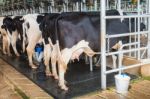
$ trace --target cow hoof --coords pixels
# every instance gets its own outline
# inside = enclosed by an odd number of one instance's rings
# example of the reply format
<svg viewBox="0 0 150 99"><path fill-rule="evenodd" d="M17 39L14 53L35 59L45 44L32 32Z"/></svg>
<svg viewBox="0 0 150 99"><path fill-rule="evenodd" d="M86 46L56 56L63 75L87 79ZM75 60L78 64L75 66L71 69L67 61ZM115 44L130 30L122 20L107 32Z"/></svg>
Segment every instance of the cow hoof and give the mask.
<svg viewBox="0 0 150 99"><path fill-rule="evenodd" d="M65 85L61 85L63 86L60 86L62 90L67 91L68 91L68 87L65 86Z"/></svg>
<svg viewBox="0 0 150 99"><path fill-rule="evenodd" d="M30 65L32 69L37 69L37 67L36 66L32 64L33 65Z"/></svg>
<svg viewBox="0 0 150 99"><path fill-rule="evenodd" d="M35 66L30 67L33 69L37 69L37 67Z"/></svg>
<svg viewBox="0 0 150 99"><path fill-rule="evenodd" d="M57 80L58 80L58 76L54 75L54 79Z"/></svg>

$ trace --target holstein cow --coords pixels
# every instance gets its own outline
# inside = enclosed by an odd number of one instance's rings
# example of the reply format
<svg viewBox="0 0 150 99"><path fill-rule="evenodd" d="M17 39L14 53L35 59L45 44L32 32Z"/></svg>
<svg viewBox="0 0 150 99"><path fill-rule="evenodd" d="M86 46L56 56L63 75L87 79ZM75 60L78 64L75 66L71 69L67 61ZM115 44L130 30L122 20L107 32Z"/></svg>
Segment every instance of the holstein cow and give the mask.
<svg viewBox="0 0 150 99"><path fill-rule="evenodd" d="M55 32L55 24L57 17L61 14L55 13L49 13L51 14L47 14L45 15L43 20L41 24L40 25L40 30L43 32L42 35L43 40L44 44L44 63L46 67L46 75L51 76L51 74L49 66L50 59L51 57L52 69L52 73L55 79L59 79L58 78L56 70L56 60L55 56L57 55L51 55L51 51L53 50L52 47L53 49L53 45L50 38L48 37L55 37L53 33Z"/></svg>
<svg viewBox="0 0 150 99"><path fill-rule="evenodd" d="M29 65L32 66L30 67L34 69L37 68L33 63L32 58L34 51L35 46L38 42L42 42L42 38L41 40L42 34L39 28L39 24L40 24L44 16L45 15L35 14L26 14L28 15L24 15L22 19L24 21L23 26L23 53L25 50L25 45L27 44L26 50L28 55Z"/></svg>
<svg viewBox="0 0 150 99"><path fill-rule="evenodd" d="M0 31L2 42L2 50L4 54L8 54L10 57L10 50L9 45L11 44L8 43L9 39L8 35L6 30L2 28L3 22L4 17L0 17Z"/></svg>
<svg viewBox="0 0 150 99"><path fill-rule="evenodd" d="M2 28L6 30L9 38L8 41L8 45L10 45L11 44L13 49L16 56L20 56L19 52L17 51L16 46L17 39L21 38L19 39L23 40L22 33L23 35L22 25L23 21L21 20L22 16L8 17L9 16L5 17L3 20L3 23Z"/></svg>
<svg viewBox="0 0 150 99"><path fill-rule="evenodd" d="M44 36L45 42L51 44L52 48L51 59L52 64L57 64L52 62L56 62L56 59L58 63L59 77L59 84L61 88L61 89L68 90L68 89L65 84L64 76L67 68L67 65L70 59L78 59L80 55L84 52L86 54L91 57L92 56L97 52L100 51L100 16L99 12L93 12L95 13L87 12L70 12L66 13L61 13L57 18L53 18L54 21L48 19L41 24L43 25L40 25L42 31ZM129 29L126 23L121 21L120 19L113 19L105 21L107 22L106 31L107 29L107 34L111 34L128 33L129 31ZM128 37L119 37L121 38L112 39L110 43L110 48L114 45L120 40L122 40L124 44L125 43L128 41ZM105 14L110 15L119 15L119 12L115 10L110 10ZM54 66L52 66L53 69L53 67L57 68ZM52 32L51 30L52 28Z"/></svg>

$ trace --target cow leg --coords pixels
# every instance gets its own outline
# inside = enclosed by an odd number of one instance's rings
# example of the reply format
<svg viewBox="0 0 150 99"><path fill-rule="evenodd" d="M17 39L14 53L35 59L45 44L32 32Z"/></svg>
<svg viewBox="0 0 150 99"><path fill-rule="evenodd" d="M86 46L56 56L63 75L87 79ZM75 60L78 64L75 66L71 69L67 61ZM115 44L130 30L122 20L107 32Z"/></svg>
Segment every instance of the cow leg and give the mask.
<svg viewBox="0 0 150 99"><path fill-rule="evenodd" d="M15 53L16 56L20 56L20 55L17 50L16 47L17 38L18 36L16 32L15 31L12 35L11 40L11 44Z"/></svg>
<svg viewBox="0 0 150 99"><path fill-rule="evenodd" d="M59 62L58 65L59 63L58 67L59 71L59 85L61 88L62 89L67 91L68 89L68 88L65 84L64 76L66 71L66 70L63 65Z"/></svg>
<svg viewBox="0 0 150 99"><path fill-rule="evenodd" d="M56 66L56 60L53 60L52 65L52 73L54 77L54 79L56 79L57 81L58 77ZM54 61L55 61L55 62L54 63Z"/></svg>
<svg viewBox="0 0 150 99"><path fill-rule="evenodd" d="M99 61L95 62L96 63L95 66L100 67L101 59L101 54L99 58L100 59L95 59Z"/></svg>
<svg viewBox="0 0 150 99"><path fill-rule="evenodd" d="M66 85L65 86L65 81L64 77L67 67L67 65L69 61L71 58L72 54L72 50L67 48L61 51L61 56L58 57L58 64L59 78L59 85L61 88L62 89L67 91L68 89Z"/></svg>
<svg viewBox="0 0 150 99"><path fill-rule="evenodd" d="M20 56L20 55L17 50L16 47L16 41L14 40L13 39L11 44L13 48L14 52L16 56Z"/></svg>
<svg viewBox="0 0 150 99"><path fill-rule="evenodd" d="M7 50L8 56L11 56L10 47L10 42L9 40L7 47L6 46Z"/></svg>
<svg viewBox="0 0 150 99"><path fill-rule="evenodd" d="M7 40L6 39L7 43L6 46L5 46L7 50L8 56L11 56L10 47L10 40L8 36L6 36Z"/></svg>
<svg viewBox="0 0 150 99"><path fill-rule="evenodd" d="M52 69L52 73L55 79L58 79L58 76L56 66L57 54L55 47L54 47L51 55L51 59Z"/></svg>
<svg viewBox="0 0 150 99"><path fill-rule="evenodd" d="M4 35L2 40L3 42L2 41L3 46L2 44L3 49L3 53L6 54L7 54L6 49L7 44L8 45L7 37L5 36Z"/></svg>
<svg viewBox="0 0 150 99"><path fill-rule="evenodd" d="M33 45L29 43L29 44L26 49L27 51L28 56L29 64L30 65L32 69L36 69L37 68L33 63L32 58L34 49Z"/></svg>
<svg viewBox="0 0 150 99"><path fill-rule="evenodd" d="M52 75L50 71L49 64L51 53L51 49L49 44L46 44L44 47L44 63L46 67L46 74L47 76L51 76Z"/></svg>

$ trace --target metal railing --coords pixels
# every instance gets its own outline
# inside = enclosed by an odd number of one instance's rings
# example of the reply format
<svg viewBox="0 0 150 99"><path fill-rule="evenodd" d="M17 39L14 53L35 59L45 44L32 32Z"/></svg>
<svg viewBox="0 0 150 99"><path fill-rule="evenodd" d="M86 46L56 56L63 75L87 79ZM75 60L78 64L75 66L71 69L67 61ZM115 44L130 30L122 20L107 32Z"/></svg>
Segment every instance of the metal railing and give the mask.
<svg viewBox="0 0 150 99"><path fill-rule="evenodd" d="M137 0L137 14L135 15L130 15L112 16L106 16L106 9L107 9L105 5L106 5L106 1L104 0L100 0L101 2L101 34L100 32L101 38L100 40L101 44L101 85L102 89L106 89L107 85L106 86L107 79L106 81L107 74L115 72L117 72L121 73L121 71L128 69L134 68L140 66L147 64L149 64L150 62L142 62L132 65L131 65L124 67L122 63L122 58L118 58L118 68L115 68L110 70L106 70L106 62L107 58L105 57L113 55L123 56L124 53L129 53L134 52L138 55L136 57L139 61L141 60L141 56L144 56L142 55L141 54L141 50L147 50L148 54L146 58L146 59L150 59L150 40L150 23L146 24L147 26L147 30L145 31L140 31L140 23L141 18L145 18L146 20L150 21L150 7L148 5L150 5L150 1L147 1L147 8L146 11L149 11L146 14L142 13L140 13L140 0ZM137 24L137 30L136 30L132 33L127 33L111 35L106 34L106 29L107 23L106 25L106 20L111 19L117 19L117 18L121 19L122 18L126 18L130 19L131 18L136 18L135 21ZM121 49L116 52L107 52L106 49L106 39L121 37L126 36L130 36L132 35L136 37L136 40L133 42L130 41L128 44L122 45L122 47L125 46L135 46L134 48L130 47L129 48L128 50L123 50ZM144 34L148 35L147 40L148 38L148 45L147 45L144 47L140 46L140 38L142 34ZM117 1L121 3L121 0L119 0ZM131 25L130 23L129 28ZM117 9L122 9L120 8L119 8ZM120 7L119 5L118 7Z"/></svg>

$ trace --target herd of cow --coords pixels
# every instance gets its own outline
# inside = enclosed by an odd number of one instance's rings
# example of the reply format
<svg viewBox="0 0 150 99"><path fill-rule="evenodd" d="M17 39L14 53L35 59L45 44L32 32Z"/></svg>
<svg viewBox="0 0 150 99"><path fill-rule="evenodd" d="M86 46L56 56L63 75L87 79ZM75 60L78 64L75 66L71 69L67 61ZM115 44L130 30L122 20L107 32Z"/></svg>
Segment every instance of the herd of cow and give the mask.
<svg viewBox="0 0 150 99"><path fill-rule="evenodd" d="M34 49L37 43L42 42L44 45L44 63L46 67L46 71L45 71L47 76L51 76L51 74L54 78L59 80L59 84L60 88L64 90L68 90L67 86L65 84L65 80L64 76L67 69L67 65L69 62L69 60L79 59L79 56L83 53L91 57L100 51L100 37L101 39L100 30L100 13L98 12L65 12L64 13L60 13L38 14L29 14L21 16L9 16L1 17L0 20L0 31L2 36L3 46L2 44L3 49L3 53L8 55L9 56L11 55L9 47L11 45L13 49L16 56L20 56L20 54L27 52L28 60L30 65L32 69L36 69L38 67L37 66L33 64L32 55L33 57ZM106 28L107 34L111 34L128 33L129 31L129 21L124 19L125 20L115 19L110 19L106 21ZM119 37L121 38L112 39L110 43L109 44L109 48L111 48L120 40L121 40L125 43L129 42L128 41L128 37ZM116 10L108 10L105 15L120 15L118 11ZM18 52L16 46L16 41L20 39L21 47L21 53ZM56 67L56 66L56 62L58 65L58 73ZM50 70L49 65L50 62L52 64L50 65L52 70Z"/></svg>

